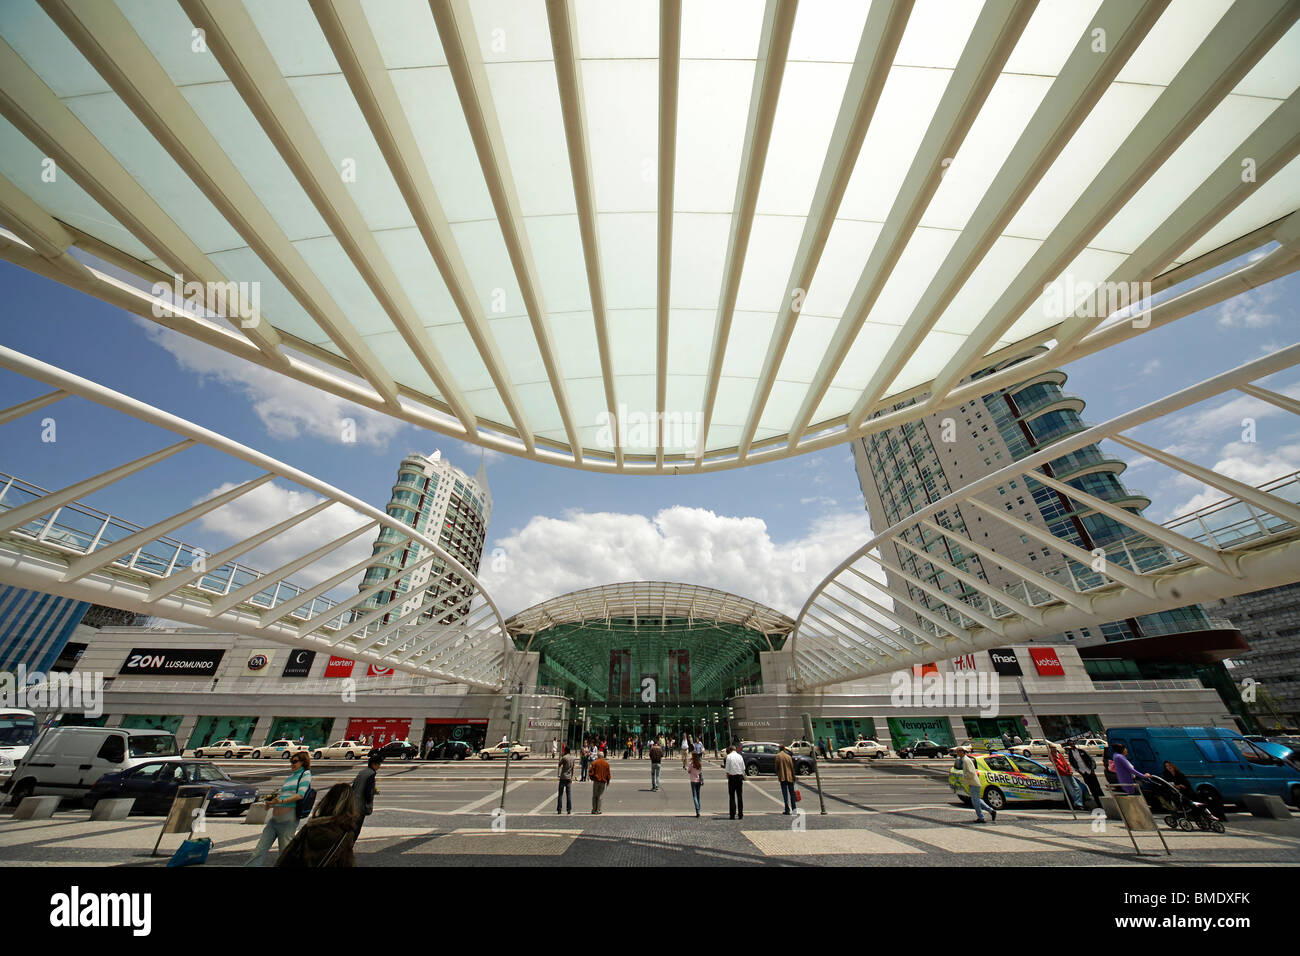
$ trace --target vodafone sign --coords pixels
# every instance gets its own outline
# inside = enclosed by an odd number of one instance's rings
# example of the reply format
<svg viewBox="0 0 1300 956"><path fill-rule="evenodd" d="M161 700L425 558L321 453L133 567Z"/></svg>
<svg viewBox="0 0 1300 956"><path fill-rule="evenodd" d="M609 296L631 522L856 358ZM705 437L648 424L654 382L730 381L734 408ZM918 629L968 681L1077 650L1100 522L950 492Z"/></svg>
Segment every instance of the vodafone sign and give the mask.
<svg viewBox="0 0 1300 956"><path fill-rule="evenodd" d="M1051 648L1043 647L1030 647L1028 649L1038 674L1042 676L1064 676L1065 672L1057 651Z"/></svg>

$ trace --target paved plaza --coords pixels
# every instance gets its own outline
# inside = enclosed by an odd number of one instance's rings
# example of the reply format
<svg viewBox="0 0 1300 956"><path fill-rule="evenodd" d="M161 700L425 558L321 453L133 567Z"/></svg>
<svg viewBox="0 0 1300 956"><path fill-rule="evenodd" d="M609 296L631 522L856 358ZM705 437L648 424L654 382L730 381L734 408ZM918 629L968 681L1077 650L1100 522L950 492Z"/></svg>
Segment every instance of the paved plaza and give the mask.
<svg viewBox="0 0 1300 956"><path fill-rule="evenodd" d="M376 808L356 849L359 866L550 865L672 866L773 864L799 866L885 865L904 866L994 865L1192 867L1251 865L1271 866L1300 864L1300 814L1288 820L1259 820L1243 813L1230 814L1227 834L1162 831L1172 854L1166 855L1156 834L1138 834L1139 857L1120 823L1073 816L1058 805L1034 804L1003 811L994 826L978 826L946 788L947 760L828 766L822 775L829 814L820 816L814 779L800 778L804 818L783 816L778 786L772 777L749 778L745 786L745 819L729 820L725 781L719 767L707 766L702 818L696 820L681 765L666 763L661 791L650 791L648 761L613 761L613 780L600 817L591 815L588 784L574 783L574 814L556 815L552 767L534 760L511 765L504 817L498 813L504 767L501 763L399 764L382 769ZM166 857L149 857L161 824L160 817L134 816L123 822L90 822L87 810L65 810L50 820L24 821L0 817L0 866L163 866ZM206 833L214 843L208 866L240 866L251 852L261 828L225 818L208 821ZM280 769L236 761L224 764L231 773L270 787ZM317 789L353 776L355 765L320 763L314 770ZM179 845L180 834L163 837L163 852Z"/></svg>

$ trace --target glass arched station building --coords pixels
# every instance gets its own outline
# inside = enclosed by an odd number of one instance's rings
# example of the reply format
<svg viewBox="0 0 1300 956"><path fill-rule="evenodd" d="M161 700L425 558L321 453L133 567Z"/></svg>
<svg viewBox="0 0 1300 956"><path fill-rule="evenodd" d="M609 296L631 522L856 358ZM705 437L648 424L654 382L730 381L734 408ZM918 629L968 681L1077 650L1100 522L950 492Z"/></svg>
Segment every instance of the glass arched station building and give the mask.
<svg viewBox="0 0 1300 956"><path fill-rule="evenodd" d="M737 696L762 691L761 653L781 650L795 623L790 617L747 598L706 587L664 582L626 582L571 592L516 613L506 624L518 651L536 655L537 690L571 699L569 734L578 738L584 730L617 741L632 735L702 736L711 747L716 733L724 740L739 729L730 726L726 705Z"/></svg>

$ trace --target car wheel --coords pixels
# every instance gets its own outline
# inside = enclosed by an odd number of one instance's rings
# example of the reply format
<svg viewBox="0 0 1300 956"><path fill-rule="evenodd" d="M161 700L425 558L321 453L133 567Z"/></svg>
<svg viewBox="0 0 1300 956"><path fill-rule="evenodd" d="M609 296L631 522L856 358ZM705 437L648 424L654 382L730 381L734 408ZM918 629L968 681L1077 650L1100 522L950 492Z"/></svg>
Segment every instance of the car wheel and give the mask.
<svg viewBox="0 0 1300 956"><path fill-rule="evenodd" d="M964 805L969 807L971 804L970 796L966 795L960 795L959 793L958 797L959 801Z"/></svg>
<svg viewBox="0 0 1300 956"><path fill-rule="evenodd" d="M455 759L460 760L464 760L467 756L462 752L463 753L458 753Z"/></svg>
<svg viewBox="0 0 1300 956"><path fill-rule="evenodd" d="M847 752L841 755L841 759L846 759L850 760L854 759L856 755L851 752Z"/></svg>
<svg viewBox="0 0 1300 956"><path fill-rule="evenodd" d="M807 764L800 764L796 769L797 774L805 776L812 774L813 768Z"/></svg>
<svg viewBox="0 0 1300 956"><path fill-rule="evenodd" d="M986 788L982 796L983 800L989 807L995 811L1000 811L1005 807L1006 801L1005 797L1002 791L994 785Z"/></svg>
<svg viewBox="0 0 1300 956"><path fill-rule="evenodd" d="M1296 808L1300 809L1300 784L1291 786L1290 794L1292 803Z"/></svg>
<svg viewBox="0 0 1300 956"><path fill-rule="evenodd" d="M751 763L745 766L745 772L746 776L758 776L759 770L756 763Z"/></svg>
<svg viewBox="0 0 1300 956"><path fill-rule="evenodd" d="M346 759L352 760L356 759L356 753L349 751L346 755Z"/></svg>
<svg viewBox="0 0 1300 956"><path fill-rule="evenodd" d="M293 756L293 752L287 750L283 753L286 760L291 760Z"/></svg>
<svg viewBox="0 0 1300 956"><path fill-rule="evenodd" d="M318 759L316 760L322 759L322 753L319 749L313 753L313 759Z"/></svg>
<svg viewBox="0 0 1300 956"><path fill-rule="evenodd" d="M1201 785L1196 792L1199 800L1207 804L1214 815L1220 817L1224 816L1226 812L1224 806L1222 798L1218 791L1207 785Z"/></svg>
<svg viewBox="0 0 1300 956"><path fill-rule="evenodd" d="M234 755L232 751L228 750L224 754L225 759L232 759Z"/></svg>
<svg viewBox="0 0 1300 956"><path fill-rule="evenodd" d="M35 780L30 777L21 781L13 787L10 797L10 802L15 806L19 805L24 799L33 795L35 787Z"/></svg>
<svg viewBox="0 0 1300 956"><path fill-rule="evenodd" d="M201 758L204 756L204 752L201 749L194 752L194 756L197 758Z"/></svg>
<svg viewBox="0 0 1300 956"><path fill-rule="evenodd" d="M251 759L260 759L262 755L261 750L256 750L250 754Z"/></svg>
<svg viewBox="0 0 1300 956"><path fill-rule="evenodd" d="M511 755L511 758L517 761L521 759L523 755L519 753L515 753Z"/></svg>

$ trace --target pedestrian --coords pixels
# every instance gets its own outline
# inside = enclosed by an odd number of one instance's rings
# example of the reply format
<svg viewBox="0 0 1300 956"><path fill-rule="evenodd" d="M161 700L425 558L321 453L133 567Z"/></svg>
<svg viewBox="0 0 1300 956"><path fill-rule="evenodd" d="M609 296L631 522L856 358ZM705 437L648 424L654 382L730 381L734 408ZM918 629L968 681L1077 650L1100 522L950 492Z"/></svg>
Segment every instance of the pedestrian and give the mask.
<svg viewBox="0 0 1300 956"><path fill-rule="evenodd" d="M1074 741L1070 741L1067 745L1067 757L1080 779L1087 787L1095 803L1100 807L1102 792L1101 787L1095 772L1095 763L1090 755L1084 750L1078 747Z"/></svg>
<svg viewBox="0 0 1300 956"><path fill-rule="evenodd" d="M745 765L740 753L735 747L728 746L724 766L727 775L730 819L743 819L743 789L745 773Z"/></svg>
<svg viewBox="0 0 1300 956"><path fill-rule="evenodd" d="M702 759L705 750L702 738L697 738L694 745L694 754Z"/></svg>
<svg viewBox="0 0 1300 956"><path fill-rule="evenodd" d="M689 737L684 734L681 741L681 747L680 747L683 770L688 769L688 757L690 750Z"/></svg>
<svg viewBox="0 0 1300 956"><path fill-rule="evenodd" d="M611 782L611 770L603 752L597 756L589 771L590 778L593 783L592 794L592 814L602 814L601 804L604 794Z"/></svg>
<svg viewBox="0 0 1300 956"><path fill-rule="evenodd" d="M367 817L373 812L374 799L377 794L377 771L381 765L383 758L376 753L372 753L367 760L367 766L358 772L353 781L352 786L357 807L358 817L355 829L355 839L359 840L361 830Z"/></svg>
<svg viewBox="0 0 1300 956"><path fill-rule="evenodd" d="M663 749L656 743L652 743L650 750L649 758L651 763L651 772L652 792L657 792L660 788L661 770L663 755Z"/></svg>
<svg viewBox="0 0 1300 956"><path fill-rule="evenodd" d="M978 769L967 747L959 746L953 749L959 756L961 765L962 779L968 789L968 794L976 815L975 823L980 824L985 823L982 811L987 810L990 816L990 822L996 823L996 811L982 799L982 790L978 774Z"/></svg>
<svg viewBox="0 0 1300 956"><path fill-rule="evenodd" d="M1005 731L1001 735L1002 745L1003 743L1003 749L1009 749L1012 744L1012 740L1011 735Z"/></svg>
<svg viewBox="0 0 1300 956"><path fill-rule="evenodd" d="M560 751L558 738L553 737L551 745L551 750L552 758L555 759L560 756Z"/></svg>
<svg viewBox="0 0 1300 956"><path fill-rule="evenodd" d="M566 744L563 753L558 762L559 778L556 814L561 814L561 804L562 798L567 807L567 814L572 814L571 787L575 763L575 758Z"/></svg>
<svg viewBox="0 0 1300 956"><path fill-rule="evenodd" d="M782 794L783 810L783 815L790 815L796 808L795 785L795 765L792 757L787 747L782 744L775 759L775 767Z"/></svg>
<svg viewBox="0 0 1300 956"><path fill-rule="evenodd" d="M645 746L643 737L639 734L636 738L637 759L643 759Z"/></svg>
<svg viewBox="0 0 1300 956"><path fill-rule="evenodd" d="M500 741L500 745L508 745L509 741L508 740L508 734L503 733L502 737Z"/></svg>
<svg viewBox="0 0 1300 956"><path fill-rule="evenodd" d="M1067 794L1069 803L1073 803L1079 810L1085 810L1087 802L1085 788L1081 781L1075 776L1072 766L1066 758L1064 750L1059 743L1049 742L1049 750L1053 764Z"/></svg>
<svg viewBox="0 0 1300 956"><path fill-rule="evenodd" d="M819 737L817 742L818 754L820 758L825 759L827 754L825 739L821 737Z"/></svg>
<svg viewBox="0 0 1300 956"><path fill-rule="evenodd" d="M1170 761L1164 761L1162 772L1165 779L1172 784L1188 799L1195 799L1195 793L1186 775L1174 764Z"/></svg>
<svg viewBox="0 0 1300 956"><path fill-rule="evenodd" d="M1133 785L1135 778L1139 777L1145 780L1149 775L1136 770L1127 757L1127 749L1125 745L1117 743L1113 747L1113 754L1112 761L1118 787L1123 793L1130 795L1136 795L1138 791Z"/></svg>
<svg viewBox="0 0 1300 956"><path fill-rule="evenodd" d="M297 832L289 846L277 859L276 867L355 867L354 848L357 811L351 786L346 783L338 783L331 787L310 817Z"/></svg>
<svg viewBox="0 0 1300 956"><path fill-rule="evenodd" d="M277 794L267 798L266 803L270 810L252 857L246 862L244 866L262 866L272 843L278 840L278 849L282 854L286 851L297 829L298 821L296 804L306 796L311 788L310 757L306 752L291 756L291 771Z"/></svg>
<svg viewBox="0 0 1300 956"><path fill-rule="evenodd" d="M580 756L580 763L581 775L580 782L586 782L588 779L588 768L590 760L590 748L585 741L581 747Z"/></svg>
<svg viewBox="0 0 1300 956"><path fill-rule="evenodd" d="M1020 746L1024 743L1022 739L1018 734L1013 737L1013 746Z"/></svg>
<svg viewBox="0 0 1300 956"><path fill-rule="evenodd" d="M699 819L701 812L702 766L702 757L697 753L692 755L691 761L688 770L693 801L695 808L695 815Z"/></svg>

